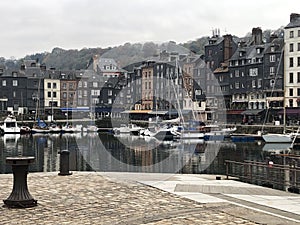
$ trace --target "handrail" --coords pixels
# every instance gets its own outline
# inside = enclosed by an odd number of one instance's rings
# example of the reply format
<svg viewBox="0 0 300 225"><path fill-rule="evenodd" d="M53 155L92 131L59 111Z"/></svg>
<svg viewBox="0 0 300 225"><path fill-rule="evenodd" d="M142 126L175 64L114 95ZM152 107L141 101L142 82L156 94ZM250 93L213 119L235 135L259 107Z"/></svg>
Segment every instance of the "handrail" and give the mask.
<svg viewBox="0 0 300 225"><path fill-rule="evenodd" d="M273 164L268 161L264 162L259 162L247 160L241 162L229 160L225 160L226 168L226 175L228 180L229 176L235 177L243 181L250 183L258 184L262 185L286 190L291 189L295 192L300 193L300 168L295 163L288 165Z"/></svg>

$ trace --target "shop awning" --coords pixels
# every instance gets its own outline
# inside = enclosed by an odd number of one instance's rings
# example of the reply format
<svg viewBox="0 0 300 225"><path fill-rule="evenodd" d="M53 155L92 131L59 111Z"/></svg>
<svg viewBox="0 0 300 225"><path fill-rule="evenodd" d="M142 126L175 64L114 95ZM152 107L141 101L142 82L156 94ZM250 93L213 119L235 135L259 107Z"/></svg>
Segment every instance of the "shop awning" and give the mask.
<svg viewBox="0 0 300 225"><path fill-rule="evenodd" d="M227 115L239 115L246 110L227 110L226 114L227 112Z"/></svg>
<svg viewBox="0 0 300 225"><path fill-rule="evenodd" d="M160 115L164 115L169 112L167 111L151 111L147 114Z"/></svg>
<svg viewBox="0 0 300 225"><path fill-rule="evenodd" d="M242 115L258 115L264 112L264 109L248 109L250 110L245 110L245 111L240 114Z"/></svg>
<svg viewBox="0 0 300 225"><path fill-rule="evenodd" d="M147 113L152 112L152 110L124 110L126 111L122 111L121 113L136 114L149 114Z"/></svg>
<svg viewBox="0 0 300 225"><path fill-rule="evenodd" d="M125 111L124 110L123 108L119 108L103 107L96 107L95 110L96 113L109 112L117 113Z"/></svg>
<svg viewBox="0 0 300 225"><path fill-rule="evenodd" d="M286 115L299 115L300 113L300 108L298 108L288 109L290 108L286 109ZM282 108L282 110L277 113L279 114L284 114L284 110Z"/></svg>
<svg viewBox="0 0 300 225"><path fill-rule="evenodd" d="M79 107L75 108L61 108L59 109L63 112L69 112L67 111L72 112L88 112L90 110L89 107Z"/></svg>

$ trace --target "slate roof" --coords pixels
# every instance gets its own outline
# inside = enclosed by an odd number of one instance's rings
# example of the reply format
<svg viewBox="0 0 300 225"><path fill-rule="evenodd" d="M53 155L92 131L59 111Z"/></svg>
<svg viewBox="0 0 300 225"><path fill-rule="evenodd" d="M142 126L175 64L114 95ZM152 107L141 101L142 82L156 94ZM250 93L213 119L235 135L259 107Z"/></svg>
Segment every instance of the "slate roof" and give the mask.
<svg viewBox="0 0 300 225"><path fill-rule="evenodd" d="M290 23L285 27L286 29L291 28L300 27L300 15L298 15L299 17L291 19Z"/></svg>
<svg viewBox="0 0 300 225"><path fill-rule="evenodd" d="M110 58L99 58L98 63L97 61L97 65L101 72L119 72L119 68L118 65L114 59ZM110 66L115 67L115 69L111 68L110 69L106 69L106 66Z"/></svg>

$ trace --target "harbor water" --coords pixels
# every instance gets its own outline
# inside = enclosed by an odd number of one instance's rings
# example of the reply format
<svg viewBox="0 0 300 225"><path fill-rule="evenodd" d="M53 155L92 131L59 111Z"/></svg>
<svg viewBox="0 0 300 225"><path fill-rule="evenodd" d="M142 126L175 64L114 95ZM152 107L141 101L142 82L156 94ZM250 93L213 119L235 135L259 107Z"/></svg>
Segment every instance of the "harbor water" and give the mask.
<svg viewBox="0 0 300 225"><path fill-rule="evenodd" d="M264 162L271 157L273 161L280 160L275 154L273 150L288 148L284 144L270 145L259 141L245 142L232 142L231 140L217 141L189 140L159 141L154 138L149 138L127 135L117 136L107 133L80 133L76 134L45 134L23 135L5 135L0 137L0 173L11 173L11 168L5 164L6 157L13 156L34 156L36 160L30 167L30 172L48 172L59 171L59 165L60 151L67 150L70 152L70 171L88 171L141 172L172 173L195 173L226 174L225 160L242 161L248 160L260 162Z"/></svg>

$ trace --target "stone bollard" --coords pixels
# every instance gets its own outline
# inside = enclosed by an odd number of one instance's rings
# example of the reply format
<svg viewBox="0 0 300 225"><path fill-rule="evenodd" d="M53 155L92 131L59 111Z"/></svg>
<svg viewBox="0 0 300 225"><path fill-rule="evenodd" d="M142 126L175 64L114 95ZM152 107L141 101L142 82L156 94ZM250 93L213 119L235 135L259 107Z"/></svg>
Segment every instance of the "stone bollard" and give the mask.
<svg viewBox="0 0 300 225"><path fill-rule="evenodd" d="M73 173L69 172L69 158L70 152L67 150L63 150L59 153L60 155L60 172L57 174L63 176L70 175Z"/></svg>
<svg viewBox="0 0 300 225"><path fill-rule="evenodd" d="M4 201L5 206L9 207L10 208L25 208L37 206L37 200L34 200L32 196L30 194L28 190L27 181L27 177L29 164L33 163L35 158L33 157L7 157L6 159L6 163L10 165L12 165L13 177L14 175L13 189L9 197L5 200Z"/></svg>

